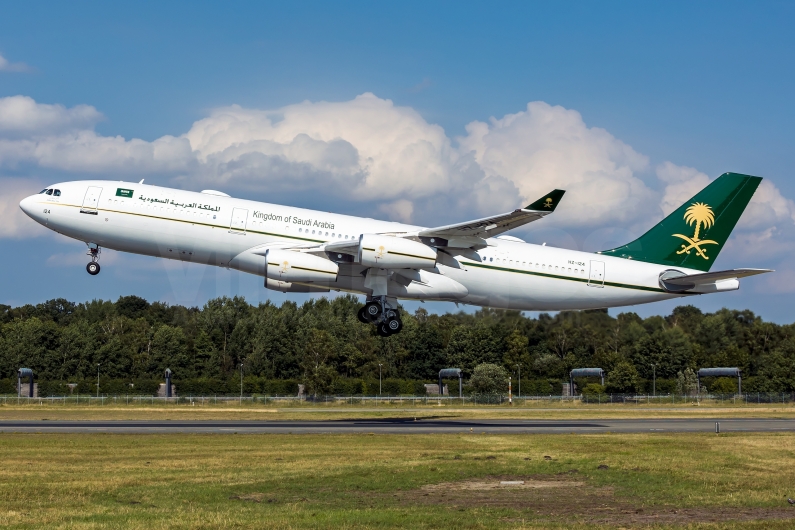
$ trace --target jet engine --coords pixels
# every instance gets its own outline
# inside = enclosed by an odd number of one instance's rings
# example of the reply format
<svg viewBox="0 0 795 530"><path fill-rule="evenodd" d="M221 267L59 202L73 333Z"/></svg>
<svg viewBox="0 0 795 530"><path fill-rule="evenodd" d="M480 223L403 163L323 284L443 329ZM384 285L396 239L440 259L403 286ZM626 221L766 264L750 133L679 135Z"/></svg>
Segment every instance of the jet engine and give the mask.
<svg viewBox="0 0 795 530"><path fill-rule="evenodd" d="M339 268L337 264L329 260L311 254L279 249L268 249L265 255L266 261L266 267L265 276L270 279L283 282L332 282L336 281Z"/></svg>
<svg viewBox="0 0 795 530"><path fill-rule="evenodd" d="M396 237L372 234L365 234L360 237L358 253L358 260L361 265L368 267L399 269L414 269L431 268L435 266L437 257L436 250L417 241Z"/></svg>
<svg viewBox="0 0 795 530"><path fill-rule="evenodd" d="M269 278L265 278L265 287L268 289L278 291L284 293L324 293L331 292L329 288L314 286L310 286L275 280Z"/></svg>

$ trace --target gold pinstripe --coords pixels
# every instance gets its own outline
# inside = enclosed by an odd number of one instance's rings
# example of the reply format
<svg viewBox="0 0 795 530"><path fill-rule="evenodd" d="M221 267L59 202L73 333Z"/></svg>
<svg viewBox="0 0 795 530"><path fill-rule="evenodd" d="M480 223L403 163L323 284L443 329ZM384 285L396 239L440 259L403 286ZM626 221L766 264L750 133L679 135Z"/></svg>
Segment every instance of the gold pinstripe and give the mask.
<svg viewBox="0 0 795 530"><path fill-rule="evenodd" d="M543 277L582 283L587 283L589 279L581 278L575 278L558 275L500 267L462 260L463 264L479 268ZM117 210L97 207L98 211L115 213L159 220L163 220L230 230L228 226L185 220ZM263 235L316 243L325 243L327 241L282 234L246 229L246 232ZM653 292L668 293L664 289L605 281L605 286ZM79 205L49 202L39 202L38 204L49 206L63 206L75 208L83 208ZM401 254L406 256L422 258L419 256ZM696 293L678 293L682 294L698 294ZM376 250L367 248L365 250Z"/></svg>

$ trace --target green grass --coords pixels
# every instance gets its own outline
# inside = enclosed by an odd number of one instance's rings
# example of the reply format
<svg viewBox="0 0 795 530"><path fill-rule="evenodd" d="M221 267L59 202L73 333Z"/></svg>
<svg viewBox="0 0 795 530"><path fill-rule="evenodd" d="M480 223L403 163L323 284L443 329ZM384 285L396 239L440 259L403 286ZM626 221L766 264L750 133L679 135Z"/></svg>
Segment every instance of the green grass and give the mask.
<svg viewBox="0 0 795 530"><path fill-rule="evenodd" d="M696 404L659 405L633 404L584 404L577 401L565 403L546 403L542 406L504 405L463 405L453 403L441 405L414 406L410 403L374 404L360 405L309 403L295 405L227 402L223 403L163 403L125 404L123 400L114 402L110 400L101 406L97 401L90 404L54 404L33 399L28 404L9 401L5 404L0 403L0 420L126 420L130 419L219 420L305 420L430 417L445 419L566 419L675 418L772 418L795 419L795 404L738 404L709 402Z"/></svg>
<svg viewBox="0 0 795 530"><path fill-rule="evenodd" d="M618 527L792 528L795 514L785 498L795 496L795 435L772 434L500 435L231 435L1 434L0 525L9 527L84 528L483 528ZM539 488L482 490L482 485L498 484L501 479L521 479Z"/></svg>

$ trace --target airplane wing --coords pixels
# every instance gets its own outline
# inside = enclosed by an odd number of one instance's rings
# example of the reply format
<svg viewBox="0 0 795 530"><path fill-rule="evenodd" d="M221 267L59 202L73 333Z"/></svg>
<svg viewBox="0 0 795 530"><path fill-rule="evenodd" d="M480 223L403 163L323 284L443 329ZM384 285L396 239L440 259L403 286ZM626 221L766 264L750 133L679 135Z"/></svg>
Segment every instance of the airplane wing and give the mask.
<svg viewBox="0 0 795 530"><path fill-rule="evenodd" d="M327 243L321 247L326 252L336 252L346 254L355 255L358 253L359 245L359 238L356 239L346 240Z"/></svg>
<svg viewBox="0 0 795 530"><path fill-rule="evenodd" d="M467 222L422 230L418 233L384 234L400 237L418 238L428 244L438 247L448 247L466 249L472 248L477 249L486 247L485 238L493 237L509 230L539 219L555 211L557 206L565 191L556 189L524 208L510 212ZM328 254L335 253L357 256L359 247L359 239L348 240L317 244L312 243L308 244L289 245L290 249L300 252L306 252L320 255L324 253Z"/></svg>
<svg viewBox="0 0 795 530"><path fill-rule="evenodd" d="M484 248L486 244L484 240L541 218L553 212L556 208L565 191L556 189L526 207L506 213L470 221L422 230L417 235L422 239L442 239L443 246L462 248ZM436 241L428 241L432 243L439 243Z"/></svg>
<svg viewBox="0 0 795 530"><path fill-rule="evenodd" d="M660 279L661 283L668 289L672 291L680 291L693 289L699 286L713 284L719 281L735 279L771 272L774 270L764 269L749 269L736 269L695 274L687 275L670 275L664 272ZM673 271L668 272L673 273Z"/></svg>

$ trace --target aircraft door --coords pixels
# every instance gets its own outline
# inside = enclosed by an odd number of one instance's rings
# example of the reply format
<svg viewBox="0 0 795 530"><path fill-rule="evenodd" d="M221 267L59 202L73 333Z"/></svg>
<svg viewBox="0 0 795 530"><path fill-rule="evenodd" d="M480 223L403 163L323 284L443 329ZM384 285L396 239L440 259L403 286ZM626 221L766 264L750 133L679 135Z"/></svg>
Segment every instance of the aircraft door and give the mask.
<svg viewBox="0 0 795 530"><path fill-rule="evenodd" d="M238 208L234 208L233 210L231 223L230 228L230 232L234 232L245 233L248 213L247 209Z"/></svg>
<svg viewBox="0 0 795 530"><path fill-rule="evenodd" d="M96 215L98 214L98 206L102 188L94 186L90 186L87 191L81 208L80 213Z"/></svg>
<svg viewBox="0 0 795 530"><path fill-rule="evenodd" d="M604 287L605 271L605 263L600 261L590 261L590 269L588 285L595 287Z"/></svg>

